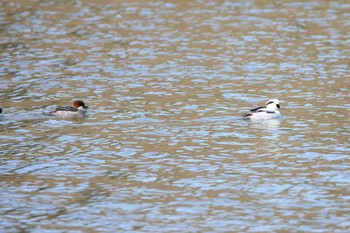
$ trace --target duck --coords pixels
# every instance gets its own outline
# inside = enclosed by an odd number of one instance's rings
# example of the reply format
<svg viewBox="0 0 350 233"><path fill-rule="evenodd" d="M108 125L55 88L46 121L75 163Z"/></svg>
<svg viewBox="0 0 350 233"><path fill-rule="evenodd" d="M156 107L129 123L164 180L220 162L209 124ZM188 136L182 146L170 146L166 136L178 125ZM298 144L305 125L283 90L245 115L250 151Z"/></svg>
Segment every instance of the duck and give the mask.
<svg viewBox="0 0 350 233"><path fill-rule="evenodd" d="M278 109L280 109L280 103L278 99L269 99L266 103L266 107L259 107L252 109L247 113L243 115L243 118L246 119L254 120L265 119L273 119L280 118L282 115Z"/></svg>
<svg viewBox="0 0 350 233"><path fill-rule="evenodd" d="M87 112L88 106L86 106L84 102L80 100L75 100L72 105L73 106L67 106L59 107L50 112L51 114L57 117L64 118L84 118Z"/></svg>

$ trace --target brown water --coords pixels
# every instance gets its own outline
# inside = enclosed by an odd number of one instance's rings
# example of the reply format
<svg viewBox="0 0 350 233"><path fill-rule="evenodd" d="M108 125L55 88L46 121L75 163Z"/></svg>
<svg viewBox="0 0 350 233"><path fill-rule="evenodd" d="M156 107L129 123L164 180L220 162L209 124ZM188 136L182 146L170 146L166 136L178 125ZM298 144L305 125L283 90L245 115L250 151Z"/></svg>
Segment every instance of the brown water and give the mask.
<svg viewBox="0 0 350 233"><path fill-rule="evenodd" d="M350 168L349 125L350 5L348 1L201 1L95 1L11 1L0 2L0 86L1 106L5 112L0 121L0 232L350 232ZM242 120L240 116L251 108L264 104L269 97L281 100L283 119L254 123ZM45 114L56 106L69 104L76 99L83 99L90 108L88 117L81 120L57 119Z"/></svg>

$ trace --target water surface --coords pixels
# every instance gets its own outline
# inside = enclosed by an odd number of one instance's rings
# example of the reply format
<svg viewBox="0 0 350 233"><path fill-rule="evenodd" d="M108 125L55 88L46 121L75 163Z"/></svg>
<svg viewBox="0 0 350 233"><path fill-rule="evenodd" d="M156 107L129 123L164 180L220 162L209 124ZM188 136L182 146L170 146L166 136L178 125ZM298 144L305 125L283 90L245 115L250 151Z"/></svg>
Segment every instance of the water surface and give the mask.
<svg viewBox="0 0 350 233"><path fill-rule="evenodd" d="M0 68L1 107L5 110L0 122L0 216L2 232L282 232L347 232L350 227L350 185L349 110L350 4L346 1L329 2L325 1L237 1L109 1L18 1L0 2ZM239 117L251 108L264 104L269 97L281 100L283 119L252 123ZM46 114L55 107L69 104L76 99L83 99L90 108L88 117L80 120L54 118Z"/></svg>

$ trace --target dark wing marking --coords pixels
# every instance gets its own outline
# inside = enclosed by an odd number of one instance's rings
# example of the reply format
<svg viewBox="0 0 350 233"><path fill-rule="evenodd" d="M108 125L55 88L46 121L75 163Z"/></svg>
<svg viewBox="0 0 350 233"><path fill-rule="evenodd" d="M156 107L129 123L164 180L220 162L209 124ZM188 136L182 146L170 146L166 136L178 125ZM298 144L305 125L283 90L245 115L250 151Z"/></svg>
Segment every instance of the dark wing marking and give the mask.
<svg viewBox="0 0 350 233"><path fill-rule="evenodd" d="M275 114L275 111L266 111L266 113L271 114Z"/></svg>
<svg viewBox="0 0 350 233"><path fill-rule="evenodd" d="M252 116L252 114L251 113L247 113L243 115L244 118Z"/></svg>
<svg viewBox="0 0 350 233"><path fill-rule="evenodd" d="M251 109L250 112L259 112L257 111L263 109L266 107L259 107L257 108Z"/></svg>
<svg viewBox="0 0 350 233"><path fill-rule="evenodd" d="M78 109L71 106L66 106L62 107L56 108L54 112L61 111L68 111L77 112L78 110Z"/></svg>

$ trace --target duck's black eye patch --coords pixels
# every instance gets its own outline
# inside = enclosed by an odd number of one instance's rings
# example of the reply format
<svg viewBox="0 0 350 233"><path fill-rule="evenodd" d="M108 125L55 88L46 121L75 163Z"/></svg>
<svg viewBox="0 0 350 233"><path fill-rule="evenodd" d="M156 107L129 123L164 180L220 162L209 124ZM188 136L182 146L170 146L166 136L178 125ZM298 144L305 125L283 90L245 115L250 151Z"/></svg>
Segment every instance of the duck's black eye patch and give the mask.
<svg viewBox="0 0 350 233"><path fill-rule="evenodd" d="M279 107L280 109L280 105L279 104L276 105L278 109Z"/></svg>

